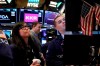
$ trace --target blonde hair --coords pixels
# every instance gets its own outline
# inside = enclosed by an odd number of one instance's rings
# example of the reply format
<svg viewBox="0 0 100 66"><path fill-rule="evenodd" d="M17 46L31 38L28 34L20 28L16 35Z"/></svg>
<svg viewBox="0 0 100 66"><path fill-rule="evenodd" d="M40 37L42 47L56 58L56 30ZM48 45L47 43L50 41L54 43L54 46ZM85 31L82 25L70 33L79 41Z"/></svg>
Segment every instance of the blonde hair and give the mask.
<svg viewBox="0 0 100 66"><path fill-rule="evenodd" d="M55 20L59 17L61 16L65 17L65 13L60 13L60 14L56 16L56 19L55 17L53 24L54 22L54 26L56 26Z"/></svg>

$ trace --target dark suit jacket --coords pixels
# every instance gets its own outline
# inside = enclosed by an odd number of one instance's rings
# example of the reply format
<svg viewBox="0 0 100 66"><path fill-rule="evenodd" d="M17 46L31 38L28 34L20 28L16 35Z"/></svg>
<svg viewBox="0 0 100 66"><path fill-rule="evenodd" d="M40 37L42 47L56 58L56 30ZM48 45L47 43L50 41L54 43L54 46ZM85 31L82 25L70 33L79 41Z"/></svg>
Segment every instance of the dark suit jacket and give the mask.
<svg viewBox="0 0 100 66"><path fill-rule="evenodd" d="M11 44L10 46L12 50L14 61L14 66L29 66L32 62L32 61L34 58L35 56L36 58L41 60L41 57L39 53L39 50L30 37L29 38L28 43L30 46L30 48L25 46L24 49L15 45L16 44ZM25 45L25 44L24 43L24 45Z"/></svg>
<svg viewBox="0 0 100 66"><path fill-rule="evenodd" d="M61 35L60 34L57 38L48 43L48 47L46 55L46 60L47 66L63 66L63 49L62 45L63 39Z"/></svg>
<svg viewBox="0 0 100 66"><path fill-rule="evenodd" d="M9 45L2 43L0 43L0 66L13 66L13 59L11 50L9 46Z"/></svg>

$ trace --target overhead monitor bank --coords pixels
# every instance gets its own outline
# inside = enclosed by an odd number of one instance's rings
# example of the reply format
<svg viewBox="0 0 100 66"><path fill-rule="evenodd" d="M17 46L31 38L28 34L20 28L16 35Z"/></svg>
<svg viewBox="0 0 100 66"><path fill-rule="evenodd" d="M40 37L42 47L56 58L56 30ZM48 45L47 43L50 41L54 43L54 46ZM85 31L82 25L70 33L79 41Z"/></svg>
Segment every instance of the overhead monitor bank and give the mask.
<svg viewBox="0 0 100 66"><path fill-rule="evenodd" d="M17 9L15 8L0 8L0 24L3 25L12 25L16 23L17 21Z"/></svg>

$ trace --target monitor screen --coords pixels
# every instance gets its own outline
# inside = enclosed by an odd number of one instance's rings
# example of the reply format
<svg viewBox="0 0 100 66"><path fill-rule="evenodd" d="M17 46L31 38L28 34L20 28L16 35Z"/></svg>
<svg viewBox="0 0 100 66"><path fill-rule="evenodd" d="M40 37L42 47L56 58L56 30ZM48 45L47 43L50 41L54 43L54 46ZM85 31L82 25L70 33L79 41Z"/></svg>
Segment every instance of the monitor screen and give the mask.
<svg viewBox="0 0 100 66"><path fill-rule="evenodd" d="M20 15L19 20L22 21L26 22L27 23L38 22L42 23L43 21L43 10L39 10L27 9L20 9Z"/></svg>
<svg viewBox="0 0 100 66"><path fill-rule="evenodd" d="M42 37L41 39L41 43L44 44L46 44L47 41L45 37Z"/></svg>
<svg viewBox="0 0 100 66"><path fill-rule="evenodd" d="M55 18L59 13L58 12L46 11L45 12L44 24L45 26L48 25L53 25L53 21Z"/></svg>
<svg viewBox="0 0 100 66"><path fill-rule="evenodd" d="M17 9L15 8L0 8L0 22L1 26L3 24L15 24L17 21Z"/></svg>
<svg viewBox="0 0 100 66"><path fill-rule="evenodd" d="M3 31L8 39L9 37L10 39L12 32L12 30L3 30Z"/></svg>
<svg viewBox="0 0 100 66"><path fill-rule="evenodd" d="M40 32L41 32L43 37L46 37L47 33L47 28L41 28Z"/></svg>
<svg viewBox="0 0 100 66"><path fill-rule="evenodd" d="M46 35L47 37L47 28L41 28L41 32L40 30L41 34L41 43L44 44L47 42Z"/></svg>

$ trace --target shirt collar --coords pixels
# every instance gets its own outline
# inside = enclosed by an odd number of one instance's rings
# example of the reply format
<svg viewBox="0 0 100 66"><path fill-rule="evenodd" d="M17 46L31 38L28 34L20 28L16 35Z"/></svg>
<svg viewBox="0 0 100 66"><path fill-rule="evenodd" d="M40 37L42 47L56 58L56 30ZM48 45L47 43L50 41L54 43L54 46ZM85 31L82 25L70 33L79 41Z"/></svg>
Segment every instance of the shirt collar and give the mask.
<svg viewBox="0 0 100 66"><path fill-rule="evenodd" d="M61 35L64 40L64 34L61 34Z"/></svg>

